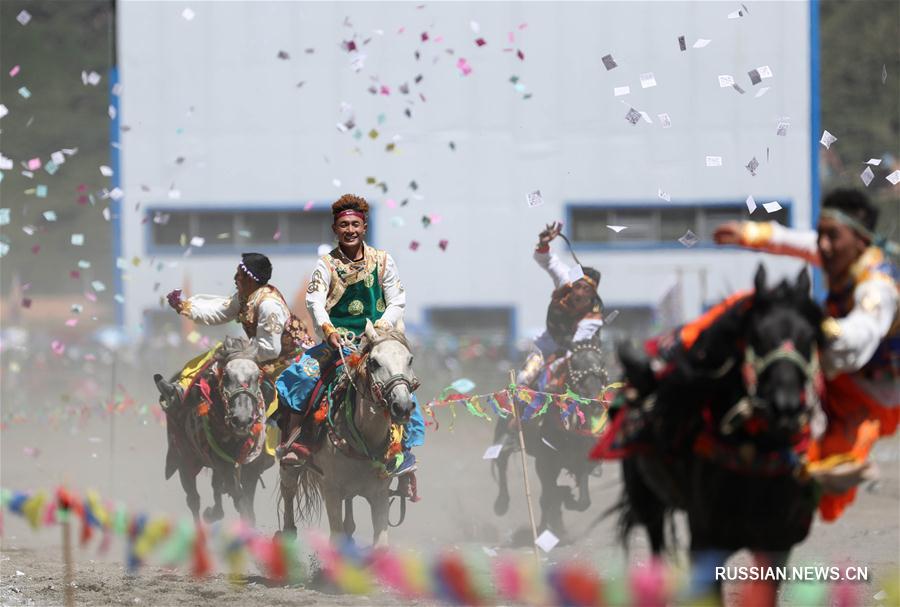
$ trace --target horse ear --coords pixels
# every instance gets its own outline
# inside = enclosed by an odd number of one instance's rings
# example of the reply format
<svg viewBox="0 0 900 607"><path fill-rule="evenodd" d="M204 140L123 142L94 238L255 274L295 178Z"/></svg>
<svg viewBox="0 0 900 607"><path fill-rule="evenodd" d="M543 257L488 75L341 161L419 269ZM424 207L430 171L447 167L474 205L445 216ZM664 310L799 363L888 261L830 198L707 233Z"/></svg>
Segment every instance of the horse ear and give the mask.
<svg viewBox="0 0 900 607"><path fill-rule="evenodd" d="M754 278L754 288L757 296L762 296L766 291L766 272L765 267L761 262L760 264Z"/></svg>
<svg viewBox="0 0 900 607"><path fill-rule="evenodd" d="M394 328L401 333L405 334L405 324L402 318L403 317L399 318L395 324Z"/></svg>
<svg viewBox="0 0 900 607"><path fill-rule="evenodd" d="M810 290L810 280L808 272L808 267L804 265L797 277L796 285L794 290L796 295L800 298L805 298L809 296Z"/></svg>
<svg viewBox="0 0 900 607"><path fill-rule="evenodd" d="M369 319L366 319L366 324L364 330L365 335L369 341L373 341L377 339L378 335L372 323Z"/></svg>

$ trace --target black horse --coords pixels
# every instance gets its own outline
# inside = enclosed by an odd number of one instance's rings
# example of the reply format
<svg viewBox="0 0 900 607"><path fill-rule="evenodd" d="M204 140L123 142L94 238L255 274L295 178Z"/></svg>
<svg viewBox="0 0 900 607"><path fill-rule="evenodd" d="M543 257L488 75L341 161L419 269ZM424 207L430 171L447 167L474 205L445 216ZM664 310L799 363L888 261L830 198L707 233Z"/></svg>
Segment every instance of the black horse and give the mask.
<svg viewBox="0 0 900 607"><path fill-rule="evenodd" d="M534 457L536 469L541 485L539 530L548 529L564 542L568 540L562 517L562 508L585 512L591 505L588 480L597 463L588 459L587 455L595 441L588 428L573 411L564 417L559 409L553 408L536 420L523 422L523 430L526 453ZM552 373L556 376L557 391L565 392L566 386L580 396L596 400L605 391L607 380L598 331L592 339L574 344L568 357L558 360ZM510 418L499 419L495 428L494 444L503 444L500 453L494 462L500 491L494 503L494 512L501 517L508 511L509 501L507 470L510 456L520 448L514 418ZM569 485L558 485L558 477L564 469L574 477L577 496ZM580 406L586 410L599 406L594 404Z"/></svg>
<svg viewBox="0 0 900 607"><path fill-rule="evenodd" d="M168 451L166 457L165 475L167 480L177 471L186 495L187 504L195 520L200 518L200 498L196 485L196 476L204 467L211 468L214 505L203 510L203 518L207 523L223 519L222 494L226 493L232 497L236 509L245 520L255 523L254 496L263 472L274 464L275 460L265 449L266 398L263 392L261 372L256 362L257 349L245 338L226 337L211 361L183 397L175 384L177 377L166 382L160 374L154 375L154 380L163 398L167 422Z"/></svg>
<svg viewBox="0 0 900 607"><path fill-rule="evenodd" d="M616 437L623 452L624 493L619 505L621 541L626 544L630 529L637 525L647 528L652 551L659 555L665 548L665 522L674 510L687 511L692 559L708 581L715 581L712 567L720 566L736 551L749 548L760 563L778 567L786 563L792 547L807 537L816 505L812 483L802 479L800 455L808 442L813 415L819 412L815 388L818 378L817 351L822 342L822 311L810 297L808 275L802 270L794 285L785 281L768 291L764 269L761 265L755 277L755 292L729 301L707 326L700 326L693 343L686 343L686 332L655 353L653 362L623 346L619 351L628 384L622 393L625 405L616 415L598 449Z"/></svg>

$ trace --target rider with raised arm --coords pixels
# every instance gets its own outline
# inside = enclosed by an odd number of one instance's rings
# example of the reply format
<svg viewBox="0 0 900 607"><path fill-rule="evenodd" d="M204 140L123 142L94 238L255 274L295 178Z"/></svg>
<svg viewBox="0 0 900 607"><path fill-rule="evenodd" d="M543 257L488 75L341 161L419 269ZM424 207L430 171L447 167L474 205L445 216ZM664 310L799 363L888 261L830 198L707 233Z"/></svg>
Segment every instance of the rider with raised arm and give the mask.
<svg viewBox="0 0 900 607"><path fill-rule="evenodd" d="M827 279L828 294L825 304L828 317L822 326L828 342L821 356L826 376L824 408L828 419L826 432L809 450L814 472L826 490L819 507L823 519L836 520L855 497L855 484L866 475L868 464L865 460L875 438L895 433L900 417L900 322L897 268L885 252L896 244L880 242L874 232L879 211L861 191L839 188L824 198L817 231L788 229L774 222L730 222L719 226L714 233L716 243L738 245L758 250L799 257L822 267Z"/></svg>
<svg viewBox="0 0 900 607"><path fill-rule="evenodd" d="M284 425L284 440L288 442L308 414L310 396L323 371L332 368L339 358L344 339L349 335L361 336L368 320L378 328L391 328L402 319L406 301L406 295L393 259L387 252L370 247L364 242L369 205L362 197L345 193L332 205L333 229L339 245L318 260L307 290L307 303L317 334L324 340L306 352L300 360L286 369L277 382L281 404L286 406L287 421ZM409 449L424 443L424 422L417 402L402 443L403 451L393 462L388 472L396 477L416 470L415 458ZM309 451L304 445L282 444L282 465L295 465Z"/></svg>
<svg viewBox="0 0 900 607"><path fill-rule="evenodd" d="M534 343L538 351L530 354L517 378L517 383L526 385L532 383L545 363L544 359L554 355L561 355L568 351L573 342L589 340L603 326L603 303L597 292L601 273L593 268L579 266L569 267L550 251L550 242L561 233L562 222L555 222L548 225L539 235L539 241L535 248L534 259L552 278L554 287L547 313L546 329L536 338Z"/></svg>
<svg viewBox="0 0 900 607"><path fill-rule="evenodd" d="M179 314L205 325L220 325L232 321L240 322L250 342L257 347L257 361L270 383L274 383L275 379L297 353L313 344L301 321L292 314L282 294L268 282L272 273L272 264L266 256L259 253L244 253L234 275L235 292L228 296L195 295L183 300L181 289L174 290L167 295L168 304ZM161 379L156 382L169 409L175 411L197 373L207 365L219 345L191 360L183 368L174 383ZM265 391L274 397L274 384Z"/></svg>

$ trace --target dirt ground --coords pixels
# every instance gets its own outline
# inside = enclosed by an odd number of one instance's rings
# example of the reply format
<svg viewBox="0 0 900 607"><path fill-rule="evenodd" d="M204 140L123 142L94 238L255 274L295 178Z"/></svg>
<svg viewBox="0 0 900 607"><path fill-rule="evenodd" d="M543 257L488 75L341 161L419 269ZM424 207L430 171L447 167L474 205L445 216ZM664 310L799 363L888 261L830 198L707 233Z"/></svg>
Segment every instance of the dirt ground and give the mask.
<svg viewBox="0 0 900 607"><path fill-rule="evenodd" d="M110 419L94 418L81 427L53 429L37 423L14 424L2 432L0 482L9 489L51 489L63 482L79 490L94 488L104 497L125 501L130 508L182 518L188 514L178 479L163 480L165 430L150 416L140 418L128 412ZM528 524L520 467L510 468L512 502L508 516L498 519L491 510L496 490L489 464L481 458L486 447L491 444L492 424L462 414L453 433L444 422L437 432L429 430L426 445L418 450L420 462L419 485L422 502L410 505L406 524L390 532L392 545L428 553L440 546L467 546L507 550L513 533ZM242 588L232 587L221 573L200 583L184 573L146 565L135 577L124 573L124 546L117 538L108 556L98 560L96 542L83 550L76 547L76 600L79 605L198 605L214 599L217 605L370 605L397 604L396 598L384 592L366 598L323 593L300 587L278 587L251 571L250 583ZM883 478L875 487L861 492L851 511L835 524L815 523L810 538L795 550L791 564L822 563L867 566L876 581L897 573L900 560L900 437L880 442L874 453ZM34 532L19 518L4 516L0 572L0 605L55 605L63 602L63 578L59 531L53 527ZM591 479L593 505L586 513L565 513L571 534L581 539L575 544L554 549L545 560L584 559L597 564L605 575L612 575L627 561L644 560L648 553L643 539L635 539L628 557L616 542L612 520L606 520L587 534L588 525L617 498L620 489L617 466L605 464L601 477ZM273 468L264 477L266 488L258 491L256 503L258 527L267 534L276 531L276 474ZM371 529L364 504L357 505L358 538L363 544L371 541ZM858 586L863 603L879 605L877 581ZM204 506L211 501L208 473L199 478ZM226 519L236 517L232 504L226 502ZM143 394L148 402L153 402L153 394ZM449 423L449 416L443 411L441 420ZM531 467L532 485L538 482Z"/></svg>

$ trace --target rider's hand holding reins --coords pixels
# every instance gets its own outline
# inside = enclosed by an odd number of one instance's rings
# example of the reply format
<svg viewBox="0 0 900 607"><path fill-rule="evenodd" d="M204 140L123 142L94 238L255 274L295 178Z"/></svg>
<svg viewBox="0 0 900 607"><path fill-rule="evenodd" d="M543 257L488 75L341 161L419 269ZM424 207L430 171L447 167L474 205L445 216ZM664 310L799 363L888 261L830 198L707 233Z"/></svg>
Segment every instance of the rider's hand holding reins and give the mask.
<svg viewBox="0 0 900 607"><path fill-rule="evenodd" d="M184 303L181 298L182 294L182 289L176 289L167 294L167 299L168 303L176 312L181 313L182 309Z"/></svg>
<svg viewBox="0 0 900 607"><path fill-rule="evenodd" d="M341 336L339 332L335 331L330 334L326 339L330 347L334 349L339 351L342 346L342 341Z"/></svg>
<svg viewBox="0 0 900 607"><path fill-rule="evenodd" d="M563 226L561 222L554 222L547 225L545 229L539 234L539 247L542 248L548 246L551 241L559 235Z"/></svg>

